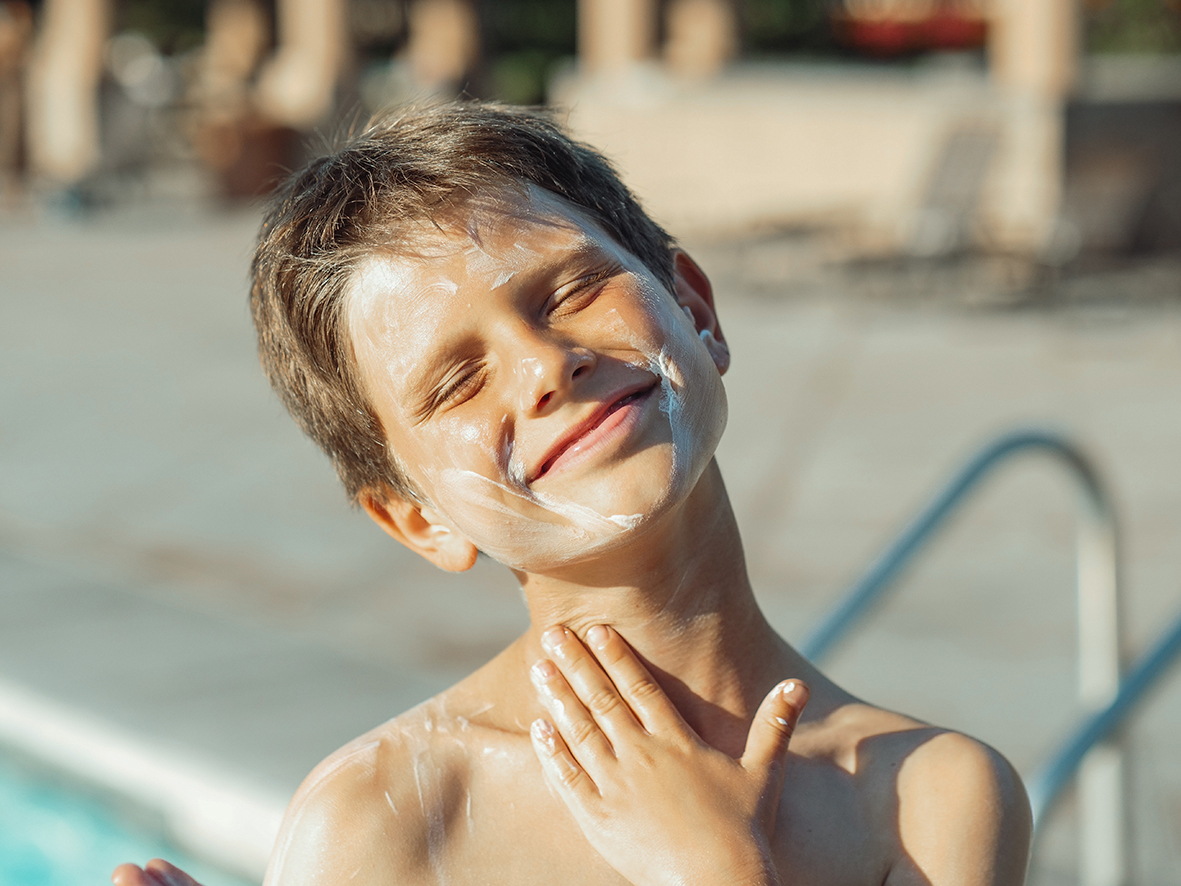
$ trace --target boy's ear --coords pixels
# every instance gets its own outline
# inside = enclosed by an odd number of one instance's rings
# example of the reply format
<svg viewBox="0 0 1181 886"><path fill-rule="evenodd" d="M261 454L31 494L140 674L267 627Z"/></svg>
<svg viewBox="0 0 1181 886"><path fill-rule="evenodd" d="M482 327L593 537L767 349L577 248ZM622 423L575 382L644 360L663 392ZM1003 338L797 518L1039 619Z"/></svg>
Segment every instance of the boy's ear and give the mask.
<svg viewBox="0 0 1181 886"><path fill-rule="evenodd" d="M730 353L718 320L710 281L698 264L683 250L673 249L675 298L690 318L721 374L725 373L730 363Z"/></svg>
<svg viewBox="0 0 1181 886"><path fill-rule="evenodd" d="M366 489L359 497L360 504L377 525L393 538L442 569L452 572L463 572L473 567L478 555L478 549L465 537L444 523L436 512L427 506L407 500L388 490L383 496Z"/></svg>

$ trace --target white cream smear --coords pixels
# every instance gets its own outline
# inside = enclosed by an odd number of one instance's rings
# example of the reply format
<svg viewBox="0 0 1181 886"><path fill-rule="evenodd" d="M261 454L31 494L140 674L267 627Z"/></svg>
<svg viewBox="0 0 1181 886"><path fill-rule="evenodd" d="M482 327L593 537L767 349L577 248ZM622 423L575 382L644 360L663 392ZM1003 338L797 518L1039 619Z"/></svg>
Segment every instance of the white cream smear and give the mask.
<svg viewBox="0 0 1181 886"><path fill-rule="evenodd" d="M687 495L711 458L725 423L724 397L712 358L689 318L640 263L551 195L533 190L532 208L546 215L546 224L513 224L505 237L492 214L478 241L461 235L441 239L441 251L422 259L373 257L360 267L346 298L349 327L366 385L389 435L393 423L412 430L392 443L438 516L484 552L512 568L533 572L581 561L621 545L672 501ZM525 285L538 260L561 250L573 255L592 249L611 254L627 281L611 298L630 313L631 322L614 308L587 309L584 338L561 344L569 350L587 351L597 361L616 360L652 377L659 386L657 408L668 428L655 446L663 455L644 450L644 476L624 475L622 481L603 472L584 474L581 465L562 477L531 479L517 442L537 395L553 372L556 344L537 332L537 351L531 351L533 330L503 334L514 355L493 364L493 382L503 388L510 375L512 396L500 413L457 409L415 425L406 408L408 377L432 342L460 327L492 339L506 315L502 309L516 284ZM646 399L635 407L648 410Z"/></svg>
<svg viewBox="0 0 1181 886"><path fill-rule="evenodd" d="M472 785L463 783L461 796L457 789L456 762L465 769L474 751L479 728L466 716L449 714L445 701L437 698L422 704L345 746L327 759L303 783L289 807L268 868L264 886L322 883L336 871L325 868L325 859L347 853L349 860L360 862L360 869L372 872L386 863L385 842L366 840L376 825L384 831L392 826L423 831L424 864L436 884L448 884L454 875L449 828L458 816L450 816L461 807L468 834L475 831ZM480 743L479 755L510 766L516 761L504 746L490 747ZM336 830L343 817L351 822L349 832L341 833ZM490 703L469 715L478 716L495 706ZM394 759L407 762L391 769ZM340 806L342 796L349 798L344 807Z"/></svg>

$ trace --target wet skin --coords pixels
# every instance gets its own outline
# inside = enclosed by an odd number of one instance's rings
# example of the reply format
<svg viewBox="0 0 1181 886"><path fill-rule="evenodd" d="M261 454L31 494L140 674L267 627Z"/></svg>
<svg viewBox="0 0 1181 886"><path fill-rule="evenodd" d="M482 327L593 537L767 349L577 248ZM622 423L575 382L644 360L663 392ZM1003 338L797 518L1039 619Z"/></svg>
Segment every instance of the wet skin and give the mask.
<svg viewBox="0 0 1181 886"><path fill-rule="evenodd" d="M269 884L422 883L719 884L1020 884L1028 851L1029 812L1021 785L1004 759L976 741L861 703L832 683L775 634L758 609L747 577L739 534L713 454L726 414L720 377L730 361L706 277L678 251L672 291L584 217L548 193L534 191L525 196L503 195L416 244L419 257L379 257L359 272L350 295L350 327L363 377L390 440L421 494L407 500L373 489L362 504L383 530L444 569L466 569L482 547L515 570L531 614L531 628L491 663L436 698L378 727L329 757L307 778L289 809L268 877ZM135 869L123 870L124 886L143 886ZM774 692L786 677L806 685L790 692Z"/></svg>

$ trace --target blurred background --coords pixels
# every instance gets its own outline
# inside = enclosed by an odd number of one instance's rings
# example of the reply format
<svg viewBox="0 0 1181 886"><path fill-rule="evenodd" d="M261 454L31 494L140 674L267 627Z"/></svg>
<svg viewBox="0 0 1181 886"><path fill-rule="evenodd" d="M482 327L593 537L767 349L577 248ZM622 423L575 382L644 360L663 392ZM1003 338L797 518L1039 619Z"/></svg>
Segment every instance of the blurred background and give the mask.
<svg viewBox="0 0 1181 886"><path fill-rule="evenodd" d="M796 642L976 446L1018 424L1058 428L1087 451L1117 506L1124 659L1130 664L1181 610L1181 2L1156 0L0 0L0 883L24 886L101 883L116 863L163 853L192 865L211 886L258 881L284 804L307 770L341 743L449 685L491 657L526 625L510 574L485 560L469 576L447 576L402 551L346 503L326 460L299 436L258 371L246 306L247 272L262 199L279 178L387 105L437 94L550 104L575 133L611 156L654 216L679 236L712 277L735 362L727 381L732 417L719 456L736 506L758 595L776 627ZM1031 455L997 471L899 581L898 594L828 660L835 679L864 698L986 739L1029 776L1081 716L1075 648L1075 490L1051 461ZM1031 884L1181 883L1181 688L1174 673L1123 728L1126 858L1113 870L1087 863L1077 795L1069 790L1038 840Z"/></svg>

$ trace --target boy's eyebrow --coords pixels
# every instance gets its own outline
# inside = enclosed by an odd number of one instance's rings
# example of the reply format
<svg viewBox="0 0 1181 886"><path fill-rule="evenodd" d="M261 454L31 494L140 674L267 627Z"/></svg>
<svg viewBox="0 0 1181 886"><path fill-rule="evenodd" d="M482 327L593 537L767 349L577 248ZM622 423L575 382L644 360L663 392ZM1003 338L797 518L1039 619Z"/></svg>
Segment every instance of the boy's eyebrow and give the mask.
<svg viewBox="0 0 1181 886"><path fill-rule="evenodd" d="M581 232L566 249L563 249L559 255L555 257L555 261L562 259L569 260L582 258L595 255L602 255L606 256L607 252L599 241L589 235L585 232Z"/></svg>

